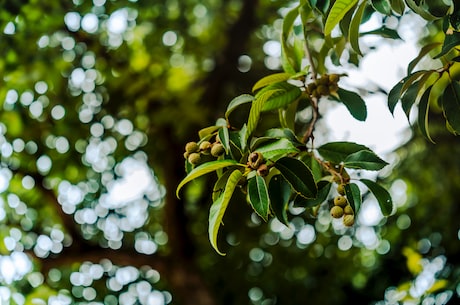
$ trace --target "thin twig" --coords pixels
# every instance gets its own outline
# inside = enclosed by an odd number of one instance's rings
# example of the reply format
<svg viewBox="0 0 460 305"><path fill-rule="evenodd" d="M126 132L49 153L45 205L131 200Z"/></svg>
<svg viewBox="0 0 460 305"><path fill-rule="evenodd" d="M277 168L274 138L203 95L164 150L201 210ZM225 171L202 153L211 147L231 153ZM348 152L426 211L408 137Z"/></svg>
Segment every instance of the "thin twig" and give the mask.
<svg viewBox="0 0 460 305"><path fill-rule="evenodd" d="M310 96L310 101L312 108L312 118L308 126L308 127L303 136L302 141L305 145L307 143L309 139L314 140L313 131L314 131L314 127L319 117L318 104L318 98Z"/></svg>

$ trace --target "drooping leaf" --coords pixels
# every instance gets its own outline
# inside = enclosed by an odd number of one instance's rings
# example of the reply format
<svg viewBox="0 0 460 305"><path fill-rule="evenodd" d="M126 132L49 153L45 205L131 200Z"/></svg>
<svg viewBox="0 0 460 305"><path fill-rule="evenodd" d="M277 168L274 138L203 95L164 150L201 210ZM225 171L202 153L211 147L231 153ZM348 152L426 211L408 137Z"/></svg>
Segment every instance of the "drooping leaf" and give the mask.
<svg viewBox="0 0 460 305"><path fill-rule="evenodd" d="M372 152L369 148L363 145L352 142L331 142L323 145L317 148L318 152L323 158L336 164L343 162L348 156L354 153L365 150Z"/></svg>
<svg viewBox="0 0 460 305"><path fill-rule="evenodd" d="M227 126L224 126L226 127L222 127L219 131L218 134L220 141L223 146L225 150L225 153L228 154L230 150L230 140L229 131Z"/></svg>
<svg viewBox="0 0 460 305"><path fill-rule="evenodd" d="M401 98L401 103L403 110L406 115L406 116L409 121L410 111L411 109L418 99L417 98L419 91L419 86L417 81L410 86Z"/></svg>
<svg viewBox="0 0 460 305"><path fill-rule="evenodd" d="M384 26L377 29L361 33L361 36L372 35L378 35L385 38L392 39L402 39L397 31L398 30L391 29Z"/></svg>
<svg viewBox="0 0 460 305"><path fill-rule="evenodd" d="M348 201L351 206L357 215L359 211L361 206L362 199L360 190L358 186L354 183L350 183L345 185L345 193Z"/></svg>
<svg viewBox="0 0 460 305"><path fill-rule="evenodd" d="M407 4L412 10L423 18L428 21L432 21L440 18L434 16L427 11L421 6L419 6L417 2L421 3L419 2L421 1L409 0L405 0Z"/></svg>
<svg viewBox="0 0 460 305"><path fill-rule="evenodd" d="M419 128L424 136L433 143L435 143L434 142L430 135L429 130L428 122L429 110L429 101L430 101L429 97L431 94L432 87L429 88L429 89L425 91L421 98L419 103L418 120L418 124Z"/></svg>
<svg viewBox="0 0 460 305"><path fill-rule="evenodd" d="M221 255L226 255L219 251L217 244L217 238L218 232L222 222L223 217L232 196L235 188L242 176L241 170L235 169L229 176L224 191L212 205L211 204L209 215L209 224L208 231L210 243L217 253Z"/></svg>
<svg viewBox="0 0 460 305"><path fill-rule="evenodd" d="M224 191L229 177L231 173L235 170L230 168L231 169L226 170L217 180L213 187L212 197L212 201L215 202L221 195Z"/></svg>
<svg viewBox="0 0 460 305"><path fill-rule="evenodd" d="M337 0L333 5L328 15L325 23L324 32L325 35L328 36L330 35L333 29L340 21L350 9L352 9L355 4L356 4L358 0Z"/></svg>
<svg viewBox="0 0 460 305"><path fill-rule="evenodd" d="M267 86L270 85L277 83L284 82L289 79L290 79L291 75L291 74L283 72L281 73L277 73L266 76L257 81L254 85L252 89L253 92L257 91L257 90Z"/></svg>
<svg viewBox="0 0 460 305"><path fill-rule="evenodd" d="M327 200L332 185L329 181L321 180L317 183L318 189L318 193L316 198L305 198L301 196L296 197L294 202L294 206L297 207L309 208L317 206Z"/></svg>
<svg viewBox="0 0 460 305"><path fill-rule="evenodd" d="M447 86L442 98L442 103L443 113L446 119L450 126L455 132L456 134L460 134L460 85L457 81L453 81Z"/></svg>
<svg viewBox="0 0 460 305"><path fill-rule="evenodd" d="M338 96L338 100L344 104L347 108L352 116L356 119L360 121L365 121L367 117L367 110L366 105L364 101L361 96L354 92L339 88L337 91Z"/></svg>
<svg viewBox="0 0 460 305"><path fill-rule="evenodd" d="M179 192L182 187L187 183L199 177L204 175L226 167L234 166L245 167L245 165L241 164L234 160L228 159L230 160L221 160L211 161L200 165L195 168L181 181L177 187L176 191L176 195L179 199Z"/></svg>
<svg viewBox="0 0 460 305"><path fill-rule="evenodd" d="M281 91L280 89L276 89L274 90L270 90L266 91L259 95L257 97L253 102L250 111L247 126L247 130L244 139L244 143L254 131L256 128L259 120L260 114L265 103L273 94L279 91Z"/></svg>
<svg viewBox="0 0 460 305"><path fill-rule="evenodd" d="M370 191L376 198L378 202L383 215L388 216L392 213L393 207L392 199L388 191L380 185L373 181L368 179L360 179L360 181L366 185Z"/></svg>
<svg viewBox="0 0 460 305"><path fill-rule="evenodd" d="M248 193L249 201L254 210L264 221L268 221L268 216L270 205L270 200L268 190L264 178L257 174L248 180L248 185L247 189Z"/></svg>
<svg viewBox="0 0 460 305"><path fill-rule="evenodd" d="M388 163L383 160L374 153L368 150L362 150L355 153L349 155L344 161L344 166L349 168L353 168L369 170L379 170L386 166Z"/></svg>
<svg viewBox="0 0 460 305"><path fill-rule="evenodd" d="M391 4L389 0L372 0L371 3L375 10L383 14L388 16L391 15Z"/></svg>
<svg viewBox="0 0 460 305"><path fill-rule="evenodd" d="M445 35L445 37L442 48L440 53L435 56L434 59L440 58L440 57L445 55L460 44L460 32L452 31L454 32Z"/></svg>
<svg viewBox="0 0 460 305"><path fill-rule="evenodd" d="M278 83L273 86L273 89L276 90L266 101L262 107L262 111L269 111L285 107L295 101L300 96L302 91L299 87L292 85L288 83Z"/></svg>
<svg viewBox="0 0 460 305"><path fill-rule="evenodd" d="M290 56L292 52L290 52L287 44L289 35L295 20L299 14L299 6L297 6L292 9L284 16L283 21L281 37L281 64L285 72L290 74L294 74L297 72L292 62L291 61Z"/></svg>
<svg viewBox="0 0 460 305"><path fill-rule="evenodd" d="M360 38L359 30L364 12L367 6L367 1L365 1L360 4L353 17L350 23L350 26L348 32L349 40L351 45L353 49L357 54L362 55L359 45L359 36Z"/></svg>
<svg viewBox="0 0 460 305"><path fill-rule="evenodd" d="M287 210L291 193L291 187L289 183L280 175L276 175L270 180L269 185L268 192L269 190L270 203L274 214L279 221L288 226Z"/></svg>
<svg viewBox="0 0 460 305"><path fill-rule="evenodd" d="M277 161L274 165L280 172L283 176L289 183L292 187L296 193L306 198L315 198L318 192L316 184L312 173L310 169L301 161L297 159L288 157L283 157Z"/></svg>
<svg viewBox="0 0 460 305"><path fill-rule="evenodd" d="M227 109L225 115L226 119L228 120L229 117L232 112L238 107L244 104L246 104L251 102L255 99L254 96L247 94L243 94L236 97L228 104Z"/></svg>
<svg viewBox="0 0 460 305"><path fill-rule="evenodd" d="M415 58L409 63L407 71L407 74L411 74L413 70L423 57L426 55L435 48L439 46L441 44L438 42L434 42L436 43L431 43L424 46L422 48L416 58Z"/></svg>
<svg viewBox="0 0 460 305"><path fill-rule="evenodd" d="M285 138L280 138L282 139L276 140L276 141L263 146L257 148L255 151L262 153L265 159L273 161L276 161L276 158L287 154L294 153L298 152L298 150L292 143L292 142Z"/></svg>
<svg viewBox="0 0 460 305"><path fill-rule="evenodd" d="M397 105L401 95L401 91L404 83L404 80L402 80L396 84L390 91L388 95L388 107L391 113L394 115L394 110L396 106Z"/></svg>

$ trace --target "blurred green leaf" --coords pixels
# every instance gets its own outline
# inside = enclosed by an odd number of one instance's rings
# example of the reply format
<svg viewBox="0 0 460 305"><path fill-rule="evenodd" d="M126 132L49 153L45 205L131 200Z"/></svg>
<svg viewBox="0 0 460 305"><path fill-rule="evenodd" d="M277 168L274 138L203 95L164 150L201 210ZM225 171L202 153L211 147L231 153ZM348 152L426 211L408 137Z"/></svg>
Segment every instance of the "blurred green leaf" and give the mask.
<svg viewBox="0 0 460 305"><path fill-rule="evenodd" d="M356 0L336 0L333 5L327 17L324 28L324 34L325 36L329 36L334 28L345 15L349 10L351 10L358 1Z"/></svg>
<svg viewBox="0 0 460 305"><path fill-rule="evenodd" d="M388 15L387 16L391 15L391 4L389 0L372 0L371 3L375 10L384 15Z"/></svg>
<svg viewBox="0 0 460 305"><path fill-rule="evenodd" d="M359 30L364 12L367 6L367 1L363 1L358 7L350 23L350 26L348 30L348 34L350 43L353 49L357 54L362 55L359 44L359 36L360 38Z"/></svg>
<svg viewBox="0 0 460 305"><path fill-rule="evenodd" d="M291 194L291 187L289 183L280 175L276 175L270 180L268 189L270 198L270 203L273 210L274 214L278 220L287 226L289 225L287 216L287 212L289 201Z"/></svg>
<svg viewBox="0 0 460 305"><path fill-rule="evenodd" d="M452 81L446 88L442 97L442 106L444 115L446 119L449 123L452 129L455 130L456 134L460 134L460 84L456 81Z"/></svg>

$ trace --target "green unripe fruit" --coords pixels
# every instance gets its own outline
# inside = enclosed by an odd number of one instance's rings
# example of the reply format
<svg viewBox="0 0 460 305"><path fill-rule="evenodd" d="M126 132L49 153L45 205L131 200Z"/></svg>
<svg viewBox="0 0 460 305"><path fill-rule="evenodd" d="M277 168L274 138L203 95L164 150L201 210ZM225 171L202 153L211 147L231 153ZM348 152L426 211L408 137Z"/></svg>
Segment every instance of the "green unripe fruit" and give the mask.
<svg viewBox="0 0 460 305"><path fill-rule="evenodd" d="M185 151L183 155L185 159L189 159L188 158L190 154L190 153L186 151L186 153Z"/></svg>
<svg viewBox="0 0 460 305"><path fill-rule="evenodd" d="M222 155L225 151L224 146L221 144L214 144L211 148L211 155L214 157L218 157Z"/></svg>
<svg viewBox="0 0 460 305"><path fill-rule="evenodd" d="M318 94L321 96L325 96L329 95L329 90L328 86L324 85L319 85L317 89Z"/></svg>
<svg viewBox="0 0 460 305"><path fill-rule="evenodd" d="M343 218L343 224L348 227L350 227L354 225L354 215L345 215Z"/></svg>
<svg viewBox="0 0 460 305"><path fill-rule="evenodd" d="M328 85L329 81L329 77L326 73L325 75L322 75L320 79L317 80L317 84L320 85Z"/></svg>
<svg viewBox="0 0 460 305"><path fill-rule="evenodd" d="M196 164L200 163L201 159L201 155L198 153L191 153L188 157L188 162L192 164L193 165L198 165Z"/></svg>
<svg viewBox="0 0 460 305"><path fill-rule="evenodd" d="M337 192L341 195L344 196L345 194L345 185L343 184L339 184L337 188Z"/></svg>
<svg viewBox="0 0 460 305"><path fill-rule="evenodd" d="M331 74L327 77L329 78L329 82L333 84L336 84L339 80L340 76L337 74Z"/></svg>
<svg viewBox="0 0 460 305"><path fill-rule="evenodd" d="M348 204L346 197L339 195L341 196L336 196L334 199L334 205L339 206L343 208L344 207Z"/></svg>
<svg viewBox="0 0 460 305"><path fill-rule="evenodd" d="M209 154L209 150L211 149L211 143L208 141L204 141L200 143L199 148L200 151L205 154Z"/></svg>
<svg viewBox="0 0 460 305"><path fill-rule="evenodd" d="M344 210L344 214L347 215L354 215L354 212L352 207L350 206L352 205L347 205L342 209Z"/></svg>
<svg viewBox="0 0 460 305"><path fill-rule="evenodd" d="M335 218L339 218L343 216L344 215L344 211L342 207L338 206L333 206L330 211L332 217Z"/></svg>
<svg viewBox="0 0 460 305"><path fill-rule="evenodd" d="M185 151L188 153L193 153L198 151L199 149L199 147L197 143L195 142L188 142L185 147Z"/></svg>

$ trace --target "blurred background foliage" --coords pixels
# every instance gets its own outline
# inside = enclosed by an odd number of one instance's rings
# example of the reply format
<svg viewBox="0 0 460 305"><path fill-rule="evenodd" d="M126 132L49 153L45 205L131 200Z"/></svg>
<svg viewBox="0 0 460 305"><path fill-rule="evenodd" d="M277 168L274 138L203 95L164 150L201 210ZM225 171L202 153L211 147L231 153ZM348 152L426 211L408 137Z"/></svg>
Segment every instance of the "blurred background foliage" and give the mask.
<svg viewBox="0 0 460 305"><path fill-rule="evenodd" d="M274 220L264 223L251 213L243 198L235 198L225 217L221 243L228 256L220 257L211 248L207 237L208 195L209 186L203 178L187 188L183 201L174 198L174 190L184 175L183 146L187 141L196 139L198 130L213 123L222 114L232 97L250 90L255 81L271 71L279 70L279 35L284 2L275 0L242 1L196 0L138 1L75 0L71 1L2 0L0 14L0 250L0 304L335 304L442 304L458 302L460 270L459 213L460 183L460 141L447 132L435 112L431 124L436 145L429 143L416 132L408 142L391 154L392 167L382 179L391 190L398 210L386 220L379 215L369 218L376 204L369 197L366 202L368 213L361 213L356 226L346 230L334 223L326 210L319 210L316 218L295 207L290 210L291 228ZM439 39L442 24L434 24L422 39L426 41Z"/></svg>

